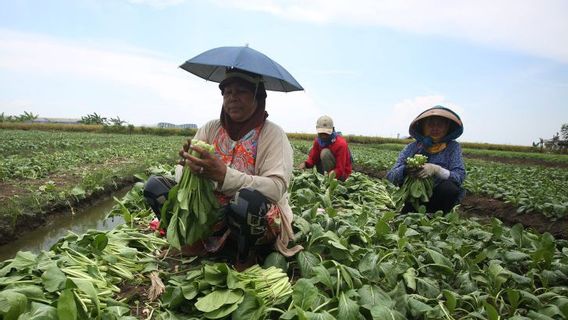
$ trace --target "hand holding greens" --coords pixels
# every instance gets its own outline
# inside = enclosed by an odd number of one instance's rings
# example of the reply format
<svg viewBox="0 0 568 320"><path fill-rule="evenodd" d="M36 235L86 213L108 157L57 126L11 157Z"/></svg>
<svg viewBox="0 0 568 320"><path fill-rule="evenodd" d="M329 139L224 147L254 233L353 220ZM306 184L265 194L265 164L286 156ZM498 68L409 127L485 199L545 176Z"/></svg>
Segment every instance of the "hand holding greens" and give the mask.
<svg viewBox="0 0 568 320"><path fill-rule="evenodd" d="M424 178L420 178L413 175L407 175L405 178L403 183L399 190L395 193L393 199L397 204L398 207L402 207L406 202L410 202L415 210L419 210L421 204L428 202L433 192L433 179L430 177ZM427 161L427 157L420 154L414 156L406 159L406 165L409 170L420 170Z"/></svg>
<svg viewBox="0 0 568 320"><path fill-rule="evenodd" d="M166 235L168 243L175 248L180 249L182 245L192 244L206 236L212 226L217 220L217 210L219 207L218 202L213 193L213 182L191 172L189 166L184 166L182 176L180 182L170 190L167 201L164 204L162 210L162 218L160 226L167 230ZM193 139L190 143L214 154L214 147L202 141ZM195 151L191 151L191 155L199 158L200 154Z"/></svg>

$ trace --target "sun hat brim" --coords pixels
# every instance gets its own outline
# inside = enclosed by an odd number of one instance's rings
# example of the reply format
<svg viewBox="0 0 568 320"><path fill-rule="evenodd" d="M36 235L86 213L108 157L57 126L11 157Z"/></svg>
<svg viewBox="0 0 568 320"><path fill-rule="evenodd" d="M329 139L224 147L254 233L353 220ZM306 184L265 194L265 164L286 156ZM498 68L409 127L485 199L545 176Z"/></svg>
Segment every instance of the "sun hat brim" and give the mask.
<svg viewBox="0 0 568 320"><path fill-rule="evenodd" d="M416 138L422 135L422 133L419 127L421 126L422 120L429 117L436 116L442 117L448 119L452 122L450 126L450 130L446 136L449 140L457 139L463 132L463 124L460 117L453 111L448 108L441 106L435 106L420 113L411 123L409 127L409 133L412 137Z"/></svg>

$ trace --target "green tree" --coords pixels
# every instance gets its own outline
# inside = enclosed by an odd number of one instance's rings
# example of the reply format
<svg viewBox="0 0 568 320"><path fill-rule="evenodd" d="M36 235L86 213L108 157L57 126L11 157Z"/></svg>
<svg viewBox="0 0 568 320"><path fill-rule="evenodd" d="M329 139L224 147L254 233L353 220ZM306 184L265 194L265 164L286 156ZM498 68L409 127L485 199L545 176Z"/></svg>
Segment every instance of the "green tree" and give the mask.
<svg viewBox="0 0 568 320"><path fill-rule="evenodd" d="M117 116L117 118L112 118L110 119L110 123L115 126L123 126L121 125L127 122L122 120L121 121L120 117Z"/></svg>
<svg viewBox="0 0 568 320"><path fill-rule="evenodd" d="M568 123L566 123L562 125L561 129L561 133L563 140L568 140Z"/></svg>
<svg viewBox="0 0 568 320"><path fill-rule="evenodd" d="M94 113L80 118L82 119L78 122L85 124L90 124L107 125L108 123L108 121L106 117L102 117L96 113Z"/></svg>
<svg viewBox="0 0 568 320"><path fill-rule="evenodd" d="M24 111L24 113L16 117L16 120L21 122L30 121L34 120L38 118L38 115L35 115L31 112Z"/></svg>

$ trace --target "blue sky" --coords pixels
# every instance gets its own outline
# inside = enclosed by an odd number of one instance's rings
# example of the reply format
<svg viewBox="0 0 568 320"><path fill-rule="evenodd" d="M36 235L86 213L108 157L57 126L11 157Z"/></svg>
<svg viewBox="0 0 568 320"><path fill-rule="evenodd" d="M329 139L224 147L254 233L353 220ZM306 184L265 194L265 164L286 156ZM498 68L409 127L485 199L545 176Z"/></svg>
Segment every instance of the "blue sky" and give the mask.
<svg viewBox="0 0 568 320"><path fill-rule="evenodd" d="M190 1L178 0L35 0L0 0L0 114L18 115L26 111L45 117L78 118L95 112L108 118L118 117L134 125L148 125L162 122L203 124L219 115L222 100L217 86L178 68L183 62L202 52L215 47L248 45L272 58L288 70L304 88L304 92L281 93L269 92L267 103L268 117L289 132L314 132L317 117L326 113L335 120L336 129L348 134L394 137L407 135L409 122L421 111L438 103L458 111L466 127L460 141L529 145L540 137L551 138L568 118L568 1L527 1L359 0L344 1L215 0Z"/></svg>

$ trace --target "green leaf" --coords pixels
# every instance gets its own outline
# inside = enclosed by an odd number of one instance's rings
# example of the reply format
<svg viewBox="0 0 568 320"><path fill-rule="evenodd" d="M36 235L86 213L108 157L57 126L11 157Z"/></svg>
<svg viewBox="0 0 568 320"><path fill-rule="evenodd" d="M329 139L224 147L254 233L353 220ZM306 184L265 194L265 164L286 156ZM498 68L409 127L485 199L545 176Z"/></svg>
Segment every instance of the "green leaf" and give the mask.
<svg viewBox="0 0 568 320"><path fill-rule="evenodd" d="M64 289L61 293L57 301L57 314L59 319L64 320L73 320L77 319L77 308L72 291L72 289Z"/></svg>
<svg viewBox="0 0 568 320"><path fill-rule="evenodd" d="M398 237L400 238L404 238L405 235L408 227L407 226L406 224L402 223L400 223L397 232Z"/></svg>
<svg viewBox="0 0 568 320"><path fill-rule="evenodd" d="M12 289L26 296L29 300L42 301L42 300L46 302L47 303L49 302L45 297L44 291L42 287L38 285L30 285L24 284L22 285L16 286Z"/></svg>
<svg viewBox="0 0 568 320"><path fill-rule="evenodd" d="M487 258L487 251L488 250L484 249L476 255L476 256L472 261L471 259L471 263L476 264L478 264Z"/></svg>
<svg viewBox="0 0 568 320"><path fill-rule="evenodd" d="M309 278L314 275L313 274L313 268L321 263L317 256L308 251L302 251L298 253L297 257L297 261L300 268L301 276L305 278Z"/></svg>
<svg viewBox="0 0 568 320"><path fill-rule="evenodd" d="M447 257L436 251L431 249L425 248L426 252L427 251L434 262L436 264L444 266L450 269L451 270L453 270L453 265L451 262Z"/></svg>
<svg viewBox="0 0 568 320"><path fill-rule="evenodd" d="M453 313L457 305L457 293L454 292L446 289L445 288L442 292L446 300L445 304L448 309L450 313Z"/></svg>
<svg viewBox="0 0 568 320"><path fill-rule="evenodd" d="M440 294L440 290L436 282L431 279L427 278L417 278L417 293L425 297L430 299L434 299Z"/></svg>
<svg viewBox="0 0 568 320"><path fill-rule="evenodd" d="M510 229L510 233L513 239L519 248L523 247L522 246L523 240L523 225L519 223L517 223Z"/></svg>
<svg viewBox="0 0 568 320"><path fill-rule="evenodd" d="M338 309L338 318L341 319L351 320L355 320L359 319L359 305L355 301L350 299L347 295L341 292L338 298L339 302Z"/></svg>
<svg viewBox="0 0 568 320"><path fill-rule="evenodd" d="M177 211L175 211L168 225L166 233L166 237L169 244L175 248L179 250L181 248L181 244L180 235L178 231L179 215Z"/></svg>
<svg viewBox="0 0 568 320"><path fill-rule="evenodd" d="M0 276L2 277L7 275L13 269L20 271L18 272L23 272L29 269L34 269L37 264L37 255L33 253L26 251L19 251L9 264L0 270Z"/></svg>
<svg viewBox="0 0 568 320"><path fill-rule="evenodd" d="M265 259L263 265L265 269L271 266L273 266L279 268L285 273L288 269L288 264L285 257L280 253L278 252L271 252Z"/></svg>
<svg viewBox="0 0 568 320"><path fill-rule="evenodd" d="M348 287L348 289L354 289L353 284L353 280L349 272L347 271L345 266L341 265L340 265L338 270L341 274L341 276L345 282Z"/></svg>
<svg viewBox="0 0 568 320"><path fill-rule="evenodd" d="M181 286L181 291L183 295L184 298L189 301L193 299L197 296L200 291L199 290L196 286L197 286L195 282L186 283Z"/></svg>
<svg viewBox="0 0 568 320"><path fill-rule="evenodd" d="M531 257L527 254L520 251L514 250L510 251L505 252L504 257L508 262L515 262L523 260L530 258Z"/></svg>
<svg viewBox="0 0 568 320"><path fill-rule="evenodd" d="M329 272L323 265L319 265L315 267L314 266L313 271L314 273L316 278L319 282L323 284L327 287L332 290L334 289L333 280L330 273Z"/></svg>
<svg viewBox="0 0 568 320"><path fill-rule="evenodd" d="M371 310L371 315L372 319L377 320L406 320L406 318L402 314L395 310L391 308L381 305L375 305Z"/></svg>
<svg viewBox="0 0 568 320"><path fill-rule="evenodd" d="M343 254L348 254L348 252L349 250L338 241L335 241L331 240L327 243L333 247L339 250L344 251Z"/></svg>
<svg viewBox="0 0 568 320"><path fill-rule="evenodd" d="M499 315L495 307L489 303L485 301L483 301L483 305L487 314L489 320L497 320L499 319Z"/></svg>
<svg viewBox="0 0 568 320"><path fill-rule="evenodd" d="M205 318L210 319L218 319L223 318L229 315L234 311L237 310L240 300L239 302L232 304L226 304L217 309L210 312L208 312L204 314ZM245 296L241 297L241 302L244 297Z"/></svg>
<svg viewBox="0 0 568 320"><path fill-rule="evenodd" d="M533 254L533 261L537 263L543 261L547 268L550 264L554 255L555 247L555 241L553 236L550 233L546 232L540 237L538 244L537 243L538 248Z"/></svg>
<svg viewBox="0 0 568 320"><path fill-rule="evenodd" d="M91 282L87 280L74 278L69 278L79 289L81 291L85 293L93 303L96 307L96 314L98 315L100 312L100 302L97 295L97 291L96 290Z"/></svg>
<svg viewBox="0 0 568 320"><path fill-rule="evenodd" d="M432 310L433 308L426 304L412 297L409 297L408 302L410 309L411 315L412 313L413 318L417 319L418 318L423 318L424 314Z"/></svg>
<svg viewBox="0 0 568 320"><path fill-rule="evenodd" d="M554 318L548 316L543 314L539 311L530 310L527 314L527 316L529 319L538 320L554 320Z"/></svg>
<svg viewBox="0 0 568 320"><path fill-rule="evenodd" d="M548 316L552 318L563 318L563 315L561 311L556 305L552 304L549 304L538 310L540 314L542 314Z"/></svg>
<svg viewBox="0 0 568 320"><path fill-rule="evenodd" d="M94 240L92 243L93 248L98 252L102 252L108 244L109 240L106 234L98 234L94 239Z"/></svg>
<svg viewBox="0 0 568 320"><path fill-rule="evenodd" d="M377 265L380 260L379 255L373 252L368 252L359 262L358 268L361 274L367 278L371 281L380 281L381 277L380 271Z"/></svg>
<svg viewBox="0 0 568 320"><path fill-rule="evenodd" d="M541 304L540 299L533 294L527 291L523 290L518 290L521 295L521 303L526 303L533 308L536 309L540 308Z"/></svg>
<svg viewBox="0 0 568 320"><path fill-rule="evenodd" d="M415 269L411 267L410 269L409 267L403 275L403 278L406 284L406 286L414 291L416 291L416 278L417 274Z"/></svg>
<svg viewBox="0 0 568 320"><path fill-rule="evenodd" d="M228 267L225 263L218 263L211 265L207 264L203 266L203 277L205 281L211 285L219 286L225 284L230 271Z"/></svg>
<svg viewBox="0 0 568 320"><path fill-rule="evenodd" d="M75 186L70 192L72 195L78 198L84 197L86 195L86 191L82 188L78 186Z"/></svg>
<svg viewBox="0 0 568 320"><path fill-rule="evenodd" d="M520 294L518 290L514 289L508 289L506 290L508 301L509 299L509 303L513 309L513 312L518 308L520 300Z"/></svg>
<svg viewBox="0 0 568 320"><path fill-rule="evenodd" d="M389 307L389 308L393 306L393 303L390 296L379 287L375 285L363 285L358 291L359 297L359 304L367 309L371 309L375 306L379 305Z"/></svg>
<svg viewBox="0 0 568 320"><path fill-rule="evenodd" d="M300 278L293 287L293 292L292 296L294 305L295 305L304 310L310 310L314 307L314 303L318 296L318 290L310 280L304 278Z"/></svg>
<svg viewBox="0 0 568 320"><path fill-rule="evenodd" d="M287 311L278 318L282 320L287 320L300 319L298 311L300 309L293 309Z"/></svg>
<svg viewBox="0 0 568 320"><path fill-rule="evenodd" d="M21 315L18 320L24 320L28 319L39 320L59 320L60 318L58 317L56 308L55 308L50 305L36 302L32 302L30 306L30 311Z"/></svg>
<svg viewBox="0 0 568 320"><path fill-rule="evenodd" d="M106 313L103 317L104 320L107 313L113 316L114 318L122 320L137 320L137 317L127 316L127 314L130 314L130 308L123 306L110 306L104 309L105 314Z"/></svg>
<svg viewBox="0 0 568 320"><path fill-rule="evenodd" d="M250 293L246 293L242 302L238 306L231 316L232 320L255 320L262 319L265 313L266 306L264 305L263 300Z"/></svg>
<svg viewBox="0 0 568 320"><path fill-rule="evenodd" d="M0 315L3 320L16 320L19 316L25 312L27 308L28 300L26 296L13 290L4 290L0 292Z"/></svg>
<svg viewBox="0 0 568 320"><path fill-rule="evenodd" d="M243 300L244 294L241 290L216 290L198 299L194 306L200 311L206 313L214 311L218 309L227 304L234 304Z"/></svg>
<svg viewBox="0 0 568 320"><path fill-rule="evenodd" d="M41 276L42 282L45 289L49 292L55 292L65 288L66 276L55 263L52 263Z"/></svg>
<svg viewBox="0 0 568 320"><path fill-rule="evenodd" d="M493 285L496 289L500 289L502 285L506 282L510 275L510 273L504 268L500 265L496 263L491 263L487 270L488 275L490 280L492 280L493 284Z"/></svg>
<svg viewBox="0 0 568 320"><path fill-rule="evenodd" d="M383 236L391 233L391 230L389 224L386 222L381 220L376 223L375 230L377 236L381 237Z"/></svg>
<svg viewBox="0 0 568 320"><path fill-rule="evenodd" d="M165 291L161 298L162 302L162 305L170 309L175 309L184 302L184 297L182 293L182 289L180 287L176 287L168 286Z"/></svg>
<svg viewBox="0 0 568 320"><path fill-rule="evenodd" d="M336 318L332 316L332 315L325 311L324 311L320 313L309 312L305 312L304 316L302 317L303 316L298 317L301 319L318 320L336 320Z"/></svg>

